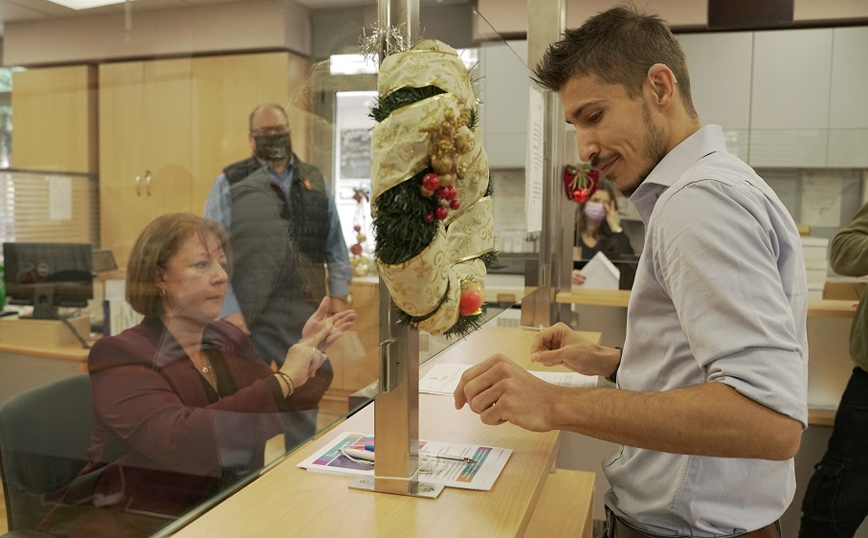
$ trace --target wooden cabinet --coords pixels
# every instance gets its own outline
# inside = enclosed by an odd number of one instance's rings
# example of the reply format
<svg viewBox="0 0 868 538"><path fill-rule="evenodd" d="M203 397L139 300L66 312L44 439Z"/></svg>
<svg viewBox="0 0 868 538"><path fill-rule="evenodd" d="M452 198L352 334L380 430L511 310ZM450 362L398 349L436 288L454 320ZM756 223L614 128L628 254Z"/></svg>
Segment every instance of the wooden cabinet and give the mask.
<svg viewBox="0 0 868 538"><path fill-rule="evenodd" d="M120 265L124 268L134 241L145 225L160 214L179 211L202 213L208 191L223 167L250 154L250 147L247 139L249 114L258 102L273 101L286 105L292 88L302 86L309 62L289 52L109 63L99 67L100 192L102 247L113 249ZM307 148L306 116L292 106L291 123L296 145L302 149Z"/></svg>
<svg viewBox="0 0 868 538"><path fill-rule="evenodd" d="M97 135L96 126L97 108L96 67L80 65L61 67L32 69L13 72L13 86L12 101L15 129L12 143L13 167L23 169L87 173L97 172Z"/></svg>
<svg viewBox="0 0 868 538"><path fill-rule="evenodd" d="M100 172L101 238L102 246L113 249L120 264L125 266L134 241L145 225L159 214L190 209L192 140L191 106L192 100L191 59L126 62L100 65L99 71L100 103Z"/></svg>

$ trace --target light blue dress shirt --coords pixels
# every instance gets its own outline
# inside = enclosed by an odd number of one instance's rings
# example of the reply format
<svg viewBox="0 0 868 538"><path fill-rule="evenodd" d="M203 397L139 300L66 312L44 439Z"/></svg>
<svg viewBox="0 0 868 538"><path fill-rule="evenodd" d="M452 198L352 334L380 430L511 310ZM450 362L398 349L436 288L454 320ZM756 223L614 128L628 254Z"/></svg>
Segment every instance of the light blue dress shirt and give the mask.
<svg viewBox="0 0 868 538"><path fill-rule="evenodd" d="M712 124L699 130L665 156L631 197L646 226L646 238L628 308L626 339L617 379L619 388L632 391L660 392L714 382L727 384L745 396L807 425L807 284L800 238L794 221L771 188L749 166L727 153L721 128ZM624 446L603 465L612 488L605 497L606 504L629 524L659 535L723 536L759 529L779 518L791 502L795 489L794 462L678 455Z"/></svg>
<svg viewBox="0 0 868 538"><path fill-rule="evenodd" d="M324 244L330 296L347 296L353 273L334 200L326 183L326 194L328 198L328 217L330 226L325 245ZM227 230L231 230L231 207L230 186L225 175L221 173L216 179L208 195L204 212L205 217L221 224ZM294 177L293 159L287 166L283 175L279 176L274 168L264 161L259 161L267 167L268 174L281 189L285 197L287 211L291 210L289 199ZM230 284L221 312L221 318L240 312L238 301Z"/></svg>

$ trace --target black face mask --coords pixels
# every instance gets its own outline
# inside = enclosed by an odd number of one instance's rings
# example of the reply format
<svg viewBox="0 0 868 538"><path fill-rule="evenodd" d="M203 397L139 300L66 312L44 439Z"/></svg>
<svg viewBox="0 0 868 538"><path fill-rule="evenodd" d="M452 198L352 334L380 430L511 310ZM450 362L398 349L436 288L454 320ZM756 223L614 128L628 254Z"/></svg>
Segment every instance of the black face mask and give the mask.
<svg viewBox="0 0 868 538"><path fill-rule="evenodd" d="M291 154L291 145L290 138L288 133L254 136L256 151L256 156L267 161L274 161L286 158Z"/></svg>

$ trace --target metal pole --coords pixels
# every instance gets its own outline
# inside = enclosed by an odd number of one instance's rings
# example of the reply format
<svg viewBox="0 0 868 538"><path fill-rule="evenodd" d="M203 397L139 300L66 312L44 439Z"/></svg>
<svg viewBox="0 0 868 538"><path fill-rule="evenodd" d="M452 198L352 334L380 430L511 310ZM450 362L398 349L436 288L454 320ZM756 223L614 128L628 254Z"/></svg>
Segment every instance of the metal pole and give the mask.
<svg viewBox="0 0 868 538"><path fill-rule="evenodd" d="M526 281L529 285L535 281L537 287L533 294L523 301L522 324L545 327L569 316L569 307L560 308L554 300L558 289L569 289L572 257L572 234L566 233L570 228L567 222L572 222L569 205L564 196L560 178L564 161L565 124L558 97L555 93L546 91L545 97L544 177L543 220L539 244L539 266L537 275L526 275ZM559 39L565 27L565 0L528 0L528 65L532 70L542 58L549 45ZM530 304L526 314L524 305L526 300Z"/></svg>
<svg viewBox="0 0 868 538"><path fill-rule="evenodd" d="M379 285L379 325L381 347L380 390L374 401L374 418L375 454L374 479L359 478L350 487L388 493L429 497L436 497L443 487L418 483L418 418L419 340L418 329L397 325L394 307L387 287L382 279ZM419 13L418 0L379 0L380 62L393 52L387 29L394 29L401 33L407 43L412 44L419 36Z"/></svg>

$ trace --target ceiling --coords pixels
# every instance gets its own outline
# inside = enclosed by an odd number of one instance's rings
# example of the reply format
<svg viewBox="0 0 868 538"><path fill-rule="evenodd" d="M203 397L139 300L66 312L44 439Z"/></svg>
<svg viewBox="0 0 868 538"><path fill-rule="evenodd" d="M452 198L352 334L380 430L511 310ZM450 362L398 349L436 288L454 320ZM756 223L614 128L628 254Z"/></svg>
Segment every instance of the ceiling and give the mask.
<svg viewBox="0 0 868 538"><path fill-rule="evenodd" d="M46 0L0 0L0 30L5 22L16 21L42 20L99 15L124 12L125 5L121 4L77 11L53 3ZM243 2L249 0L131 0L132 11L180 8L196 6L211 5L219 3L234 3ZM295 2L312 10L336 8L355 6L373 6L377 5L377 0L292 0ZM434 0L430 3L443 3Z"/></svg>

